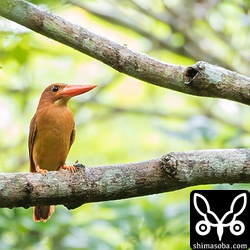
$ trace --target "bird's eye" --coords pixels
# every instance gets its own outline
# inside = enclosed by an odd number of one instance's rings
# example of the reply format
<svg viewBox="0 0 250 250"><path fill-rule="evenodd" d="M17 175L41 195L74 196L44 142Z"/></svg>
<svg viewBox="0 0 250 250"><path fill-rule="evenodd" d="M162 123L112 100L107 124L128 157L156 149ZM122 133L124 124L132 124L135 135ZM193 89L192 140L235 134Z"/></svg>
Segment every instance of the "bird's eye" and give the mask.
<svg viewBox="0 0 250 250"><path fill-rule="evenodd" d="M54 86L53 88L52 86L52 91L55 92L56 92L60 89L59 88L58 86Z"/></svg>

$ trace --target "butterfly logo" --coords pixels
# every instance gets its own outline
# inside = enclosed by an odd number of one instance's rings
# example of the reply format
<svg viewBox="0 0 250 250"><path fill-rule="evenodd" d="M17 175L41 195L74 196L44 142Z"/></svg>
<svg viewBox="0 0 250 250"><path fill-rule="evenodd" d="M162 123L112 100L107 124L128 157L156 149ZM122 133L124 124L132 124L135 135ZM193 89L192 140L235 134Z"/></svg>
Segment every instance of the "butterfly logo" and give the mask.
<svg viewBox="0 0 250 250"><path fill-rule="evenodd" d="M246 207L247 203L247 194L243 193L236 196L233 200L228 211L223 215L221 219L212 211L211 212L210 206L206 198L202 195L198 193L195 193L193 199L193 203L196 210L203 218L203 219L196 223L195 229L198 234L202 236L208 235L212 227L217 228L217 234L220 242L221 242L225 227L229 227L231 233L236 236L243 234L245 230L245 226L242 221L236 219L243 212ZM240 203L243 198L243 205L239 208ZM198 201L200 205L199 208ZM226 222L226 220L231 222ZM237 208L236 206L237 203Z"/></svg>

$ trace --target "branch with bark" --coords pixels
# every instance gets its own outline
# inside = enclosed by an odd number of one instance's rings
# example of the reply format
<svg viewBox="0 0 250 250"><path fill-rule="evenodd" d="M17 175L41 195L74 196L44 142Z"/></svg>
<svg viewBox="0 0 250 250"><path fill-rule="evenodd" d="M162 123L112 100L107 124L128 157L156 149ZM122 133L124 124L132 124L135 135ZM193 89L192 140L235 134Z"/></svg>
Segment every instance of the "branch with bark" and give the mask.
<svg viewBox="0 0 250 250"><path fill-rule="evenodd" d="M71 209L86 203L127 198L170 191L201 184L230 183L250 183L250 167L249 163L250 149L232 149L230 150L206 150L175 153L166 154L160 158L142 162L111 166L91 167L78 167L76 173L70 173L66 171L48 172L46 176L37 173L18 173L0 174L0 207L14 207L18 206L27 207L39 205L62 204ZM178 66L163 62L143 54L131 50L126 46L115 43L103 37L97 35L50 12L23 0L1 0L0 15L79 51L99 60L120 72L158 86L193 95L228 99L249 105L250 101L249 91L250 87L250 78L205 62L198 62L194 65L189 67Z"/></svg>
<svg viewBox="0 0 250 250"><path fill-rule="evenodd" d="M177 91L193 95L227 99L250 105L250 99L249 91L250 85L250 78L211 64L204 62L198 62L194 65L190 67L179 66L160 61L145 54L136 52L131 50L125 45L120 45L111 41L106 38L99 36L89 31L78 25L73 24L58 16L31 3L21 0L2 0L0 11L0 15L8 19L16 22L32 30L73 48L106 64L118 71L152 84Z"/></svg>
<svg viewBox="0 0 250 250"><path fill-rule="evenodd" d="M79 164L76 168L78 170L74 173L65 170L59 171L50 171L44 176L39 173L10 173L0 174L0 207L23 207L27 208L36 205L41 205L62 204L69 209L73 209L85 203L114 200L147 195L171 191L202 184L231 183L250 183L250 149L228 149L226 150L206 150L183 152L174 152L164 155L160 158L142 162L117 165L93 167L85 167Z"/></svg>

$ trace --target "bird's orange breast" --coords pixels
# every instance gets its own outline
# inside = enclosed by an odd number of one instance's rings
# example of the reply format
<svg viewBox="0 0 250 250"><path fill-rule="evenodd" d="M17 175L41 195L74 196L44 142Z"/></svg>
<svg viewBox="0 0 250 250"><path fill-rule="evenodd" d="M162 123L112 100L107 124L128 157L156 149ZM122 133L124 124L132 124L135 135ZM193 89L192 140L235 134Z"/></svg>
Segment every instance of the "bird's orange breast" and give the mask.
<svg viewBox="0 0 250 250"><path fill-rule="evenodd" d="M51 107L44 110L38 111L36 119L36 136L34 142L32 155L34 162L36 166L38 165L41 169L45 169L50 171L59 169L60 167L64 165L72 142L71 141L72 133L74 133L74 120L73 115L70 109L66 106L64 107Z"/></svg>

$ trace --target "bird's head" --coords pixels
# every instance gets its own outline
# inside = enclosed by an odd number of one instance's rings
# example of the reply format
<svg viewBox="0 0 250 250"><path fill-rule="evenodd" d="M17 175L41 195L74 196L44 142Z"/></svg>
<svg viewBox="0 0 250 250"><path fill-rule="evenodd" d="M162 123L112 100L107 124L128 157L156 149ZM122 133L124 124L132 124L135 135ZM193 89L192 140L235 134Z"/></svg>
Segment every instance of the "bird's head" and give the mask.
<svg viewBox="0 0 250 250"><path fill-rule="evenodd" d="M91 90L97 86L98 85L69 85L60 83L56 83L50 85L44 90L42 94L39 102L39 106L54 104L59 105L64 105L66 106L69 99L75 96L82 94Z"/></svg>

